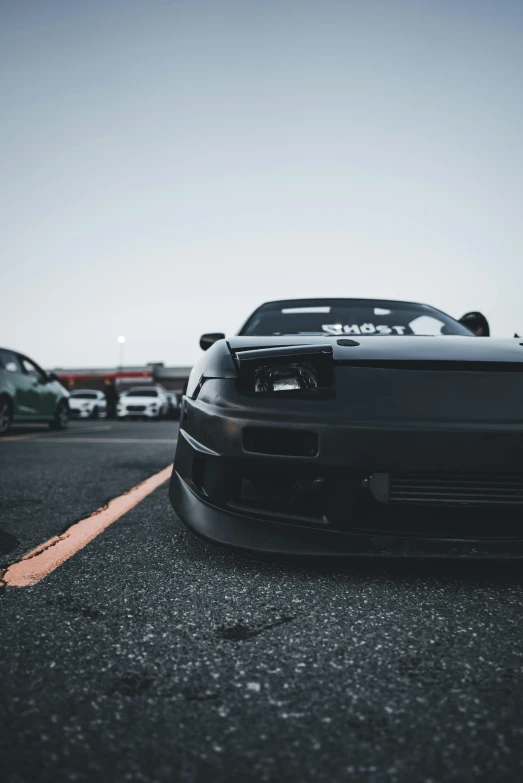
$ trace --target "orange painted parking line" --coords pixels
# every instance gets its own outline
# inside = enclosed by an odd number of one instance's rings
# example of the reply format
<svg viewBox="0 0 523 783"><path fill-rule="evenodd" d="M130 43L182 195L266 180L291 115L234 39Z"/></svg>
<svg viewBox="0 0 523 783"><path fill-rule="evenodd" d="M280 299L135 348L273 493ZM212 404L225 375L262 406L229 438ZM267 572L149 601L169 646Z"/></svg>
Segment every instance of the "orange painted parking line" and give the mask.
<svg viewBox="0 0 523 783"><path fill-rule="evenodd" d="M133 488L127 493L112 500L104 507L96 511L90 516L74 524L62 535L50 539L29 552L19 561L8 567L1 577L1 581L9 587L24 587L34 585L79 551L114 522L125 514L170 478L173 466L172 464Z"/></svg>

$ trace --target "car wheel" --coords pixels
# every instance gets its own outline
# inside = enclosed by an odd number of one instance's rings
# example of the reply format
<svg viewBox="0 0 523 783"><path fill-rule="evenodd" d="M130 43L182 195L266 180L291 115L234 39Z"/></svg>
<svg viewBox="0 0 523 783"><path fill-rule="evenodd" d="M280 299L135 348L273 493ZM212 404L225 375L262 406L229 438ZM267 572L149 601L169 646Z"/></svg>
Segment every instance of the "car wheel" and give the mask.
<svg viewBox="0 0 523 783"><path fill-rule="evenodd" d="M0 397L0 435L5 434L8 430L11 424L12 418L12 407L10 401L7 397Z"/></svg>
<svg viewBox="0 0 523 783"><path fill-rule="evenodd" d="M99 412L98 407L95 406L92 411L91 414L90 418L94 419L98 419L99 415Z"/></svg>
<svg viewBox="0 0 523 783"><path fill-rule="evenodd" d="M69 414L68 407L66 402L62 400L58 405L55 414L53 421L49 425L51 429L60 430L67 429L69 422Z"/></svg>

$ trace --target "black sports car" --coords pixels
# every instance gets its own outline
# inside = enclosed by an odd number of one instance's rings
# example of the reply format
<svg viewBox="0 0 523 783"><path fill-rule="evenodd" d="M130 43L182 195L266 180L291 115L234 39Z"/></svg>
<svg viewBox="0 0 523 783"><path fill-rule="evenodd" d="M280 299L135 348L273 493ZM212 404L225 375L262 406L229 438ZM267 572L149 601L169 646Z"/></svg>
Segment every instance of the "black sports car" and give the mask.
<svg viewBox="0 0 523 783"><path fill-rule="evenodd" d="M426 305L394 301L346 299L312 299L270 302L257 309L235 337L226 340L222 334L203 335L199 344L208 350L192 371L182 406L180 432L170 490L173 507L190 529L217 542L262 551L313 554L503 557L523 556L523 343L512 339L478 338L451 317Z"/></svg>

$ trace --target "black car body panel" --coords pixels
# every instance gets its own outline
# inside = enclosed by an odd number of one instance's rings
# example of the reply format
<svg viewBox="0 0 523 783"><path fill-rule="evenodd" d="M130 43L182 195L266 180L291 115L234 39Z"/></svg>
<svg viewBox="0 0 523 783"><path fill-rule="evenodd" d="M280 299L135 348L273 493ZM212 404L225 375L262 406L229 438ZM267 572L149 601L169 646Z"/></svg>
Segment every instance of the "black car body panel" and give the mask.
<svg viewBox="0 0 523 783"><path fill-rule="evenodd" d="M519 364L523 361L523 343L515 339L499 338L470 339L470 337L454 336L447 338L423 336L405 338L393 336L383 338L377 337L358 336L351 340L352 345L344 345L344 338L326 335L322 336L300 336L288 335L279 337L239 336L229 338L219 344L228 343L232 352L283 346L300 346L330 343L332 347L335 361L351 362L362 361L437 361L468 362L473 361L501 363L505 362ZM231 369L230 355L222 350L214 357L213 365L219 365L217 355L230 372Z"/></svg>
<svg viewBox="0 0 523 783"><path fill-rule="evenodd" d="M519 341L467 336L340 336L320 335L237 336L216 342L194 368L182 406L181 426L170 493L174 509L193 531L221 543L270 552L337 555L345 554L397 556L520 557L523 553L523 346ZM285 378L290 365L292 378L305 367L314 369L314 387L288 390ZM272 378L283 378L283 385L267 391L264 385L268 371Z"/></svg>

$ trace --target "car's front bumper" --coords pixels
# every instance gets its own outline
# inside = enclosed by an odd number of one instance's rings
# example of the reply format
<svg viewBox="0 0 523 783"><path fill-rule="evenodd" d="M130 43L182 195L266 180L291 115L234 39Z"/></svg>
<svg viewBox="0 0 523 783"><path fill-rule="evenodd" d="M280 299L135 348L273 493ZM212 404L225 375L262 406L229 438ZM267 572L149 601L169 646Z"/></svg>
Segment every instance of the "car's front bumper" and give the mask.
<svg viewBox="0 0 523 783"><path fill-rule="evenodd" d="M161 414L161 411L152 411L148 410L138 411L130 411L126 409L122 409L117 411L117 418L152 418L150 419L160 418Z"/></svg>
<svg viewBox="0 0 523 783"><path fill-rule="evenodd" d="M177 472L173 471L170 486L170 498L175 511L188 528L198 535L215 543L259 552L306 556L329 556L336 557L351 556L427 558L482 559L514 559L523 558L523 536L519 539L492 538L478 539L396 534L392 535L375 531L366 533L319 529L251 517L212 506L195 493Z"/></svg>
<svg viewBox="0 0 523 783"><path fill-rule="evenodd" d="M378 502L368 481L376 476L433 475L454 476L480 477L472 483L478 499L485 497L481 479L494 481L493 497L505 489L505 474L523 482L523 424L479 424L475 422L404 422L355 422L328 404L310 408L295 406L290 410L240 404L230 383L216 380L223 393L217 404L185 399L170 494L173 506L184 522L197 533L218 542L256 550L308 554L360 554L395 556L523 557L523 494L518 508L518 486L505 507L477 507L473 499L458 503L443 501L438 508L409 503L406 507ZM291 481L323 476L327 508L310 514L307 496L299 501L298 507L256 504L242 496L241 483L260 476L281 486L287 474ZM260 432L313 433L317 436L317 452L307 456L253 453L244 433L255 426ZM205 471L208 464L210 479L206 487Z"/></svg>
<svg viewBox="0 0 523 783"><path fill-rule="evenodd" d="M89 419L93 414L93 409L82 410L84 409L77 409L69 407L69 414L70 418L81 419ZM107 414L105 411L99 411L98 414L99 417L103 417Z"/></svg>

